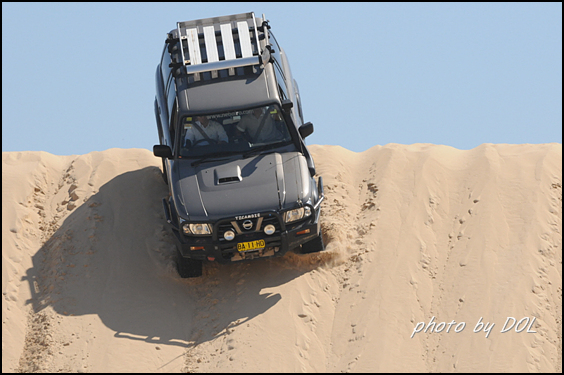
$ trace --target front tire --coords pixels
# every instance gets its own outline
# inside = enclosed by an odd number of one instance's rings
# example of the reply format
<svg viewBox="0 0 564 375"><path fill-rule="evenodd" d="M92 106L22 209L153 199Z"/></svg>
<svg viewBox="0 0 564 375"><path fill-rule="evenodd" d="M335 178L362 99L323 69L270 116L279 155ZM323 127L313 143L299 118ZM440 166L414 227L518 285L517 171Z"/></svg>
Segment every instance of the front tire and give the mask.
<svg viewBox="0 0 564 375"><path fill-rule="evenodd" d="M301 250L301 254L306 254L323 251L325 248L322 236L322 232L320 230L319 236L303 244L302 245Z"/></svg>
<svg viewBox="0 0 564 375"><path fill-rule="evenodd" d="M181 278L191 278L198 277L202 276L203 261L201 260L192 259L183 257L179 250L177 248L177 270Z"/></svg>

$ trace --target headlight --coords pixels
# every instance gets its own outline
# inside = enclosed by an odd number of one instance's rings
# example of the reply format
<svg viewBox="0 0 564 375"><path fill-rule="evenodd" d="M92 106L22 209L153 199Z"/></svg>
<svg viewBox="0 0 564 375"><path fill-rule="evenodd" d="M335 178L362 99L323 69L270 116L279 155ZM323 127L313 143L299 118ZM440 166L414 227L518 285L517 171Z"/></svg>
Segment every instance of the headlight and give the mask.
<svg viewBox="0 0 564 375"><path fill-rule="evenodd" d="M198 223L194 224L187 223L183 225L183 230L185 234L204 235L211 235L212 232L211 227L209 224Z"/></svg>
<svg viewBox="0 0 564 375"><path fill-rule="evenodd" d="M288 223L296 221L309 216L311 215L311 209L309 206L305 206L300 208L288 211L284 213L284 219L285 223Z"/></svg>

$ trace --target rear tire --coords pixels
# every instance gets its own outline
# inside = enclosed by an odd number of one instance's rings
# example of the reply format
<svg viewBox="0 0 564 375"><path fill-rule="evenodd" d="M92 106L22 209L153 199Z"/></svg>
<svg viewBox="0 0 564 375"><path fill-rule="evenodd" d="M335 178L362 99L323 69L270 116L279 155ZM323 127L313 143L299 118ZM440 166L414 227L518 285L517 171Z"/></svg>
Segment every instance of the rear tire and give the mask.
<svg viewBox="0 0 564 375"><path fill-rule="evenodd" d="M302 243L301 254L306 254L323 251L325 249L321 231L320 230L319 236L303 244Z"/></svg>
<svg viewBox="0 0 564 375"><path fill-rule="evenodd" d="M177 270L181 278L189 278L198 277L202 276L203 261L194 259L186 258L182 256L179 250L177 250Z"/></svg>

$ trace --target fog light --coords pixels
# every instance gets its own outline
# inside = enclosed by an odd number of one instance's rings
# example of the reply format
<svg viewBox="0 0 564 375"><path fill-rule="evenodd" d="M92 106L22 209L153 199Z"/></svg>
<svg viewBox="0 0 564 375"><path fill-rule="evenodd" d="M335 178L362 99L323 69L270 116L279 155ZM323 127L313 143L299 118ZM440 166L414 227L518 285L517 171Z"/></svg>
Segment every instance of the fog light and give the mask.
<svg viewBox="0 0 564 375"><path fill-rule="evenodd" d="M264 229L265 234L270 235L272 235L275 231L275 226L271 224L268 224Z"/></svg>
<svg viewBox="0 0 564 375"><path fill-rule="evenodd" d="M229 230L224 233L224 238L229 241L233 240L235 236L235 233L231 230Z"/></svg>

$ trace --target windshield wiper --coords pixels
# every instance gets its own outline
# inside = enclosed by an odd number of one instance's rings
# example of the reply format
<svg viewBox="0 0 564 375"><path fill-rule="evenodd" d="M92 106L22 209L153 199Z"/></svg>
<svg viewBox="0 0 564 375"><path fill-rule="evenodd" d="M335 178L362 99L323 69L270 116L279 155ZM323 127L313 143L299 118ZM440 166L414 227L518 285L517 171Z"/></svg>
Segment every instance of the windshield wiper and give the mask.
<svg viewBox="0 0 564 375"><path fill-rule="evenodd" d="M246 158L253 154L272 148L272 149L275 148L283 146L291 142L289 141L283 143L281 142L273 143L260 146L250 150L243 154L243 158Z"/></svg>
<svg viewBox="0 0 564 375"><path fill-rule="evenodd" d="M253 149L248 151L243 154L243 158L246 158L253 154L263 151L271 147L272 146L271 144L267 144Z"/></svg>

